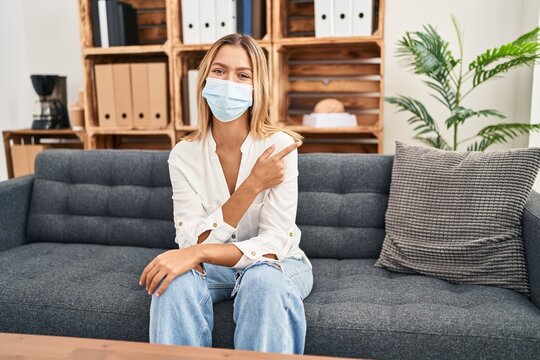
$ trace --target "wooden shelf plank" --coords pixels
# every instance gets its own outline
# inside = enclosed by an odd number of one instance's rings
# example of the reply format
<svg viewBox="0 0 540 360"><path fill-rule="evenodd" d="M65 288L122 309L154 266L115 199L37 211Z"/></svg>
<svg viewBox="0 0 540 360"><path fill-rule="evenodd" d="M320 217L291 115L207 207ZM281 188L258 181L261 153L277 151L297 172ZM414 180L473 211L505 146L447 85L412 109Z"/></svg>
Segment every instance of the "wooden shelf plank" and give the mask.
<svg viewBox="0 0 540 360"><path fill-rule="evenodd" d="M303 46L326 45L331 45L344 44L348 45L352 44L371 43L377 43L383 39L379 36L365 36L361 37L355 36L357 37L322 37L318 38L314 37L295 37L275 39L273 43L284 46Z"/></svg>
<svg viewBox="0 0 540 360"><path fill-rule="evenodd" d="M128 129L106 128L89 128L88 131L89 135L114 135L118 134L125 135L170 135L174 135L175 130L173 129Z"/></svg>
<svg viewBox="0 0 540 360"><path fill-rule="evenodd" d="M32 129L26 128L28 129L7 130L3 132L12 134L21 135L62 135L60 136L67 135L74 135L86 132L83 130L63 129L39 129L41 130L36 129Z"/></svg>
<svg viewBox="0 0 540 360"><path fill-rule="evenodd" d="M287 125L279 124L287 129L295 131L300 133L311 134L359 134L372 133L376 132L380 130L377 126L367 126L345 127L336 127L328 128L326 127L322 128L314 127L299 125Z"/></svg>
<svg viewBox="0 0 540 360"><path fill-rule="evenodd" d="M83 49L83 56L109 55L121 55L142 54L146 54L165 53L165 45L134 45L132 46L115 46L107 48L97 47L91 47Z"/></svg>

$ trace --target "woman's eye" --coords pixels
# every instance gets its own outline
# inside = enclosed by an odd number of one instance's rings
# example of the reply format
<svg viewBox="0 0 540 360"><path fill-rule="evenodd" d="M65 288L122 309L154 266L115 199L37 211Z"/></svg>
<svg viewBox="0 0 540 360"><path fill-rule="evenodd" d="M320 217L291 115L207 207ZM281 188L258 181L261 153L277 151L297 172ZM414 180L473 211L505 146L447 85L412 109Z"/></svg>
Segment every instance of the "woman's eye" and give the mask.
<svg viewBox="0 0 540 360"><path fill-rule="evenodd" d="M245 79L249 79L249 75L245 73L241 73L240 76L240 77Z"/></svg>
<svg viewBox="0 0 540 360"><path fill-rule="evenodd" d="M221 69L214 69L213 72L220 74L224 73L223 72L223 70Z"/></svg>

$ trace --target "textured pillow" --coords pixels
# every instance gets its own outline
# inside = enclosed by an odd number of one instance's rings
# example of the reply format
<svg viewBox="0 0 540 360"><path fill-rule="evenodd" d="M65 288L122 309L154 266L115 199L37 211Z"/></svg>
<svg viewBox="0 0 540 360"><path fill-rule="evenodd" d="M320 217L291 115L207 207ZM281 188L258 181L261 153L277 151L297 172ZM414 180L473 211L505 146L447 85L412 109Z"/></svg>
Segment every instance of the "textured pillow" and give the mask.
<svg viewBox="0 0 540 360"><path fill-rule="evenodd" d="M540 166L540 148L513 149L482 152L457 152L412 146L396 141L396 152L393 165L388 207L386 214L386 234L380 256L374 265L398 272L417 273L437 277L451 282L497 286L514 290L529 296L529 287L522 235L521 221L525 204L533 185Z"/></svg>

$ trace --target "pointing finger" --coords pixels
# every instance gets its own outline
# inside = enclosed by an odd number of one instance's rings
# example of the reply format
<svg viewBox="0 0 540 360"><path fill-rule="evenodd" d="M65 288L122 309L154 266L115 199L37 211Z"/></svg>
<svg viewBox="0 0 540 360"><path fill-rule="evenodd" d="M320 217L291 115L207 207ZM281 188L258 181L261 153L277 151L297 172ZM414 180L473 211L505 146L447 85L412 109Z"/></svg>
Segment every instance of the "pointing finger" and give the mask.
<svg viewBox="0 0 540 360"><path fill-rule="evenodd" d="M277 154L273 156L275 158L279 160L280 160L290 153L291 152L296 149L300 146L302 145L302 141L298 141L288 146L282 150Z"/></svg>

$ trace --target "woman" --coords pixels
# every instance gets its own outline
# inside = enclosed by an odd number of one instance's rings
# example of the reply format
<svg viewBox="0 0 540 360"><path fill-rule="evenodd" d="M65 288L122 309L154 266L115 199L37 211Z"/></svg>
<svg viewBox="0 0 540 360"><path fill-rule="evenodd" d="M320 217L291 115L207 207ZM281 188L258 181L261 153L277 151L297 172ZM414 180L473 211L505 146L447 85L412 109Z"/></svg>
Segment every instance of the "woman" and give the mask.
<svg viewBox="0 0 540 360"><path fill-rule="evenodd" d="M177 249L167 251L159 255L144 268L140 281L152 296L150 312L150 342L212 347L213 303L234 298L235 349L303 354L306 328L303 300L310 294L313 284L312 265L299 246L301 232L295 223L298 195L297 147L301 145L299 134L271 125L269 114L269 85L267 65L263 51L250 36L232 34L219 39L206 54L199 68L198 103L200 120L198 130L187 136L172 149L168 160L173 193Z"/></svg>

